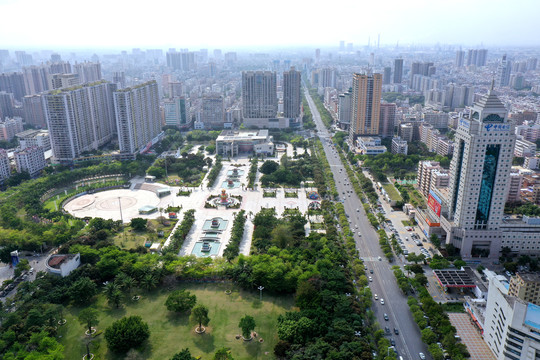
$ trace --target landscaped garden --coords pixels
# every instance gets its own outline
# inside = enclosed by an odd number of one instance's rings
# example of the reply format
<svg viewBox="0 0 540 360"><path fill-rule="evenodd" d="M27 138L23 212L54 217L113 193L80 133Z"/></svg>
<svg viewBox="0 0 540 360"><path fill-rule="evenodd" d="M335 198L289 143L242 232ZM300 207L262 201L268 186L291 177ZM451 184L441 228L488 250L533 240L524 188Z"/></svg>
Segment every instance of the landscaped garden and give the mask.
<svg viewBox="0 0 540 360"><path fill-rule="evenodd" d="M163 288L147 292L143 290L138 292L141 296L139 301L130 300L118 309L109 305L103 295L99 296L95 306L99 312L97 333L103 332L93 339L90 349L99 359L124 359L125 355L118 356L108 350L104 335L104 330L117 320L125 316L138 315L149 325L150 337L142 353L143 359L168 359L185 348L189 348L192 356L200 356L204 359L210 359L217 350L223 347L230 348L235 360L247 359L274 358L273 349L277 342L277 319L279 315L291 310L294 303L292 296L272 296L263 292L262 303L259 299L259 292L249 292L228 284L183 284L177 288L185 289L197 297L197 304L203 304L208 307L210 320L204 334L195 333L196 322L190 320L189 312L181 314L169 311L165 305L166 300L171 291ZM85 352L84 333L85 327L77 321L77 317L82 308L73 306L63 311L67 322L58 332L62 337L60 342L65 346L65 359L80 359ZM235 337L242 332L238 325L241 318L247 314L255 318L257 338L252 341L244 341ZM232 290L230 295L225 294L227 290Z"/></svg>

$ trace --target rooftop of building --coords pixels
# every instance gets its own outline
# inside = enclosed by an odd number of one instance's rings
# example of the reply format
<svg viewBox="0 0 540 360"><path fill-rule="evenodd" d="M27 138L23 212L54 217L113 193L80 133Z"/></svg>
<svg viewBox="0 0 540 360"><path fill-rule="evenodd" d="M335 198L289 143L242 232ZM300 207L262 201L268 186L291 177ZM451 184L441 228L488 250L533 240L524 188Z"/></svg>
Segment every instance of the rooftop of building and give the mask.
<svg viewBox="0 0 540 360"><path fill-rule="evenodd" d="M475 283L467 270L433 270L434 274L441 286L446 287L459 287L472 288L477 287Z"/></svg>
<svg viewBox="0 0 540 360"><path fill-rule="evenodd" d="M60 269L61 265L66 262L76 257L78 255L76 254L65 254L61 255L53 255L49 258L48 262L48 266L56 269Z"/></svg>
<svg viewBox="0 0 540 360"><path fill-rule="evenodd" d="M518 273L515 275L523 280L523 281L528 282L540 283L540 274L536 273Z"/></svg>
<svg viewBox="0 0 540 360"><path fill-rule="evenodd" d="M219 136L218 135L217 141L235 140L244 139L253 139L257 138L260 139L264 139L268 138L269 131L266 129L259 130L223 130Z"/></svg>

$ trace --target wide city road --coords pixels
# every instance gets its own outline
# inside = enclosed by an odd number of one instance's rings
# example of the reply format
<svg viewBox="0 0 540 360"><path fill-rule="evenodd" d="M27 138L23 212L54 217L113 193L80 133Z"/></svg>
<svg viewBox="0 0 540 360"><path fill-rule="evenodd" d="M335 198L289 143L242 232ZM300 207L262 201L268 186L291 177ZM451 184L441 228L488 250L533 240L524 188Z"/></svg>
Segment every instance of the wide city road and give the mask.
<svg viewBox="0 0 540 360"><path fill-rule="evenodd" d="M319 137L322 143L335 180L339 196L342 201L349 219L350 227L353 232L357 247L367 269L367 276L371 278L369 286L373 295L373 310L382 328L388 327L391 332L386 334L387 338L394 339L396 352L405 359L419 359L419 352L425 353L426 358L430 358L427 351L427 347L421 342L421 334L409 310L407 303L407 297L400 291L391 268L393 264L389 263L380 249L377 234L368 220L360 199L356 195L337 152L334 147L330 134L322 122L320 115L307 89L304 87L305 95L316 125ZM394 334L394 329L399 330L399 335ZM388 322L384 318L385 313L388 317ZM378 300L374 300L377 293ZM384 305L380 302L384 298Z"/></svg>

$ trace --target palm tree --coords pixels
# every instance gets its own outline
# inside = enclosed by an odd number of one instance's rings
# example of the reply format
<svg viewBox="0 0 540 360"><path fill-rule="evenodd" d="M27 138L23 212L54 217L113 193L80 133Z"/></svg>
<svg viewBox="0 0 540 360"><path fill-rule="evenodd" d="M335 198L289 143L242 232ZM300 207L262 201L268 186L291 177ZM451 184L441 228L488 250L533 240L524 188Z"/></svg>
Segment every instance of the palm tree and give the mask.
<svg viewBox="0 0 540 360"><path fill-rule="evenodd" d="M107 294L107 299L109 303L114 304L116 308L118 308L122 299L123 296L121 291L118 289L109 294Z"/></svg>
<svg viewBox="0 0 540 360"><path fill-rule="evenodd" d="M109 297L109 296L115 292L120 290L120 286L115 282L108 282L105 286L103 291L105 294L108 299Z"/></svg>
<svg viewBox="0 0 540 360"><path fill-rule="evenodd" d="M157 280L154 275L150 274L147 274L142 278L140 283L141 287L147 291L149 291L157 286Z"/></svg>

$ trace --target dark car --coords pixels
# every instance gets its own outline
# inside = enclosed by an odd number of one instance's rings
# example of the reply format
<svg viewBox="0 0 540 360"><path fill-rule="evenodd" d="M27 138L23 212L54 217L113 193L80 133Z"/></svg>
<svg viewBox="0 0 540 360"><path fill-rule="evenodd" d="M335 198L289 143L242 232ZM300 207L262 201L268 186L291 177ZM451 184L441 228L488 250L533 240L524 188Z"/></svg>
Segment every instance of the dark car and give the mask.
<svg viewBox="0 0 540 360"><path fill-rule="evenodd" d="M385 333L390 334L390 330L389 327L386 326L385 329Z"/></svg>
<svg viewBox="0 0 540 360"><path fill-rule="evenodd" d="M373 274L373 270L371 268L370 270L370 274Z"/></svg>
<svg viewBox="0 0 540 360"><path fill-rule="evenodd" d="M384 315L384 319L385 321L389 321L389 318L387 314L385 312Z"/></svg>
<svg viewBox="0 0 540 360"><path fill-rule="evenodd" d="M392 337L390 340L392 346L395 346L395 341Z"/></svg>
<svg viewBox="0 0 540 360"><path fill-rule="evenodd" d="M399 335L399 330L396 328L394 328L394 333L397 335Z"/></svg>

